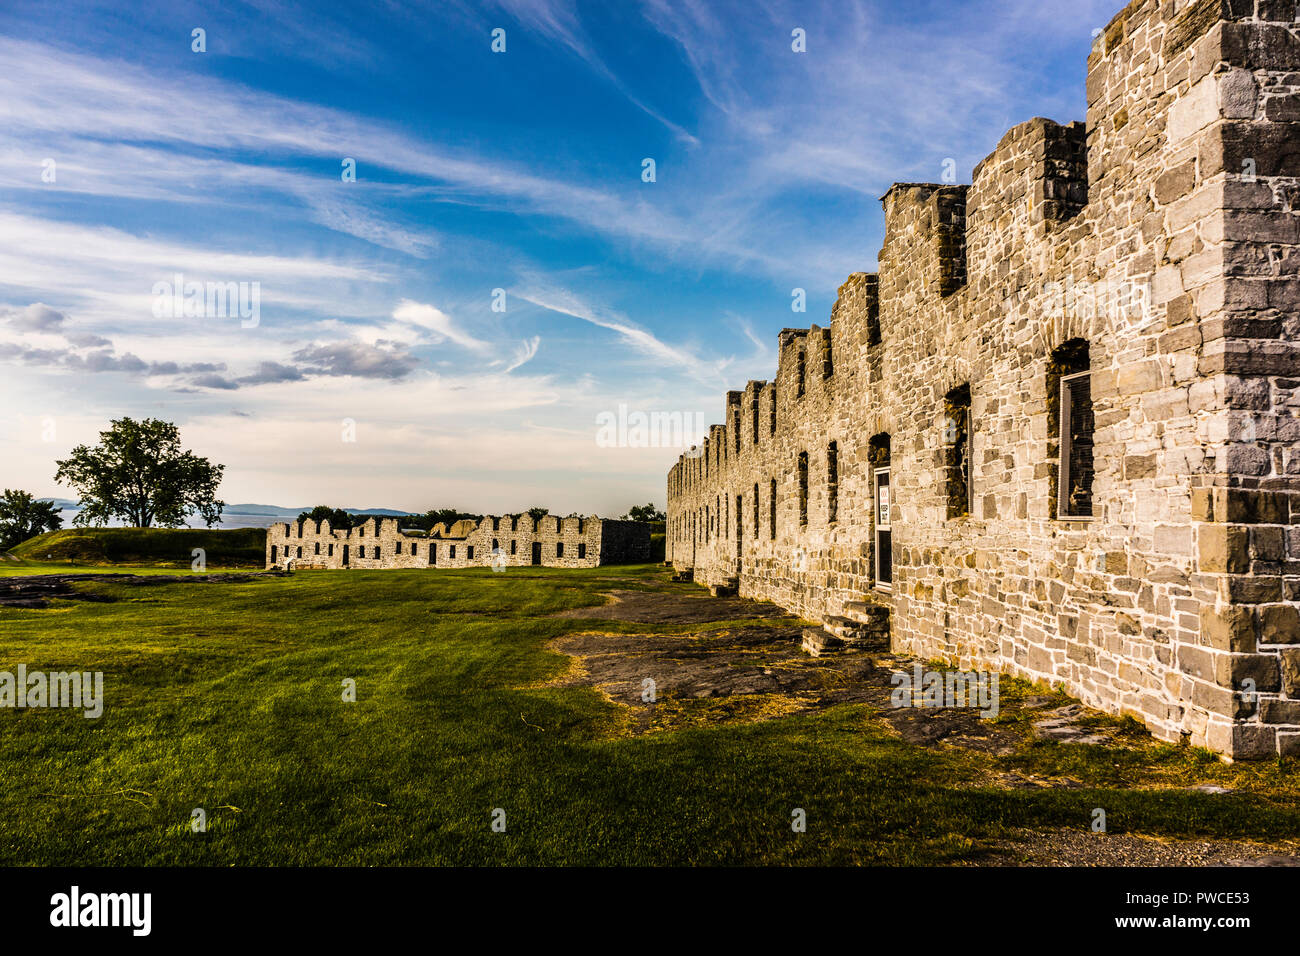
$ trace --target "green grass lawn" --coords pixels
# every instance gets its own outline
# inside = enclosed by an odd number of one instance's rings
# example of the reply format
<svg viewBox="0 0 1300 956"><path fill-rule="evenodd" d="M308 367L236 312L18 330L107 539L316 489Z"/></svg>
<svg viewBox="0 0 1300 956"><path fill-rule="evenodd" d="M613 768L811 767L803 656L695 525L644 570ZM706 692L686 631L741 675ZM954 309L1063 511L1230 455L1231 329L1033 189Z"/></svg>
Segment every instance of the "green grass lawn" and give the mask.
<svg viewBox="0 0 1300 956"><path fill-rule="evenodd" d="M104 671L106 706L98 721L72 711L0 709L0 864L688 864L805 863L937 864L972 859L986 843L1020 827L1087 829L1093 807L1105 807L1112 832L1272 840L1300 835L1300 775L1292 762L1226 766L1202 751L1147 743L1124 750L1037 742L1008 757L904 743L863 704L808 715L624 737L618 707L593 690L544 685L567 669L569 659L544 648L547 641L578 630L661 631L670 627L551 617L554 611L602 602L599 591L613 587L674 588L661 567L580 569L306 572L239 583L132 587L104 580L78 585L116 598L113 604L61 601L43 610L0 609L0 669ZM1063 773L1083 783L1078 789L1012 790L986 782L996 769ZM1196 780L1220 781L1239 790L1227 797L1182 789ZM190 832L193 808L206 809L208 833ZM791 832L791 812L806 809L807 833ZM357 702L342 701L343 679L356 680ZM505 810L506 832L491 831L493 809Z"/></svg>

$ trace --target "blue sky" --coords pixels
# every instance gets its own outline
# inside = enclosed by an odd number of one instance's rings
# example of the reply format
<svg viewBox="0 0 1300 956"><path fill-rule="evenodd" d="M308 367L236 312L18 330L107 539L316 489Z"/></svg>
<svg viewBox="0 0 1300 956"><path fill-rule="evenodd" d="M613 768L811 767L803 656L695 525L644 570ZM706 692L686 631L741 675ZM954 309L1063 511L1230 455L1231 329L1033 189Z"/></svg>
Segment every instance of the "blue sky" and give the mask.
<svg viewBox="0 0 1300 956"><path fill-rule="evenodd" d="M837 287L850 272L873 269L884 231L878 199L894 181L938 181L951 158L963 183L1007 128L1038 114L1064 122L1083 118L1085 63L1092 36L1120 8L1118 0L882 3L510 0L427 4L60 3L17 1L0 8L0 482L44 495L71 496L53 482L54 460L122 414L175 420L187 446L226 465L225 500L508 512L540 504L559 512L619 514L631 503L664 500L664 474L681 449L606 447L597 442L598 416L620 408L719 421L724 391L773 374L778 329L827 322ZM258 283L258 324L249 327L236 315L158 315L158 282ZM793 289L806 289L807 313L791 313ZM792 50L793 30L805 31L806 52ZM505 30L505 53L490 49L496 29ZM206 52L193 51L193 29L203 29ZM655 161L655 182L643 182L644 159ZM493 289L505 289L504 311L494 311Z"/></svg>

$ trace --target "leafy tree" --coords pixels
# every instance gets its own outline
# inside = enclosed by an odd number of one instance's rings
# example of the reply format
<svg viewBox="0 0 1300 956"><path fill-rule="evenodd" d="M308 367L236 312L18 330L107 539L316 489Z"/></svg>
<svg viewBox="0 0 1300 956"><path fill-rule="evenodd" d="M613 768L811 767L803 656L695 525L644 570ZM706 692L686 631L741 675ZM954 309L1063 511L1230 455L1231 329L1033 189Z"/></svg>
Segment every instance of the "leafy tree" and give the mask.
<svg viewBox="0 0 1300 956"><path fill-rule="evenodd" d="M534 521L538 521L543 517L549 514L549 509L541 507L535 507L528 509L527 513Z"/></svg>
<svg viewBox="0 0 1300 956"><path fill-rule="evenodd" d="M4 489L3 496L0 500L0 550L7 550L28 539L48 531L58 530L63 525L59 509L53 502L37 500L29 493L18 490Z"/></svg>
<svg viewBox="0 0 1300 956"><path fill-rule="evenodd" d="M182 527L188 514L197 512L209 527L219 522L225 502L215 497L225 467L181 449L177 425L155 419L136 421L126 417L112 421L110 429L100 432L100 443L92 448L81 444L72 450L70 457L57 462L56 480L76 488L83 508L73 523L79 525L100 524L116 516L136 527Z"/></svg>
<svg viewBox="0 0 1300 956"><path fill-rule="evenodd" d="M443 523L449 528L459 520L472 520L477 521L481 519L481 515L461 511L457 509L437 509L426 512L426 516L430 521L430 528L439 523Z"/></svg>
<svg viewBox="0 0 1300 956"><path fill-rule="evenodd" d="M402 523L408 527L431 531L434 526L441 523L450 528L456 521L468 519L477 521L482 519L481 515L461 511L457 509L431 509L424 514L401 519Z"/></svg>
<svg viewBox="0 0 1300 956"><path fill-rule="evenodd" d="M643 506L633 506L623 515L623 519L645 522L666 522L666 513L657 510L655 505L651 502Z"/></svg>
<svg viewBox="0 0 1300 956"><path fill-rule="evenodd" d="M332 530L346 530L354 527L354 516L342 509L319 505L310 510L300 513L297 520L300 522L309 520L313 522L328 520Z"/></svg>

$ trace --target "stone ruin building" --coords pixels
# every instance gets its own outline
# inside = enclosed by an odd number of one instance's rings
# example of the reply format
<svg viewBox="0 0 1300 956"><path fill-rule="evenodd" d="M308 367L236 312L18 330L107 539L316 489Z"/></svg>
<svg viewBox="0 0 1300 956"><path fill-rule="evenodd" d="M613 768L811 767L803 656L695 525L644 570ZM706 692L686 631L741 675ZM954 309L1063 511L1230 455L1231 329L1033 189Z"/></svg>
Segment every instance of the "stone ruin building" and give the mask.
<svg viewBox="0 0 1300 956"><path fill-rule="evenodd" d="M369 518L350 529L332 529L328 520L278 523L269 527L266 542L266 568L290 566L295 569L348 569L443 568L532 566L580 568L620 563L644 562L650 559L650 526L636 521L546 515L536 519L526 514L515 516L487 516L479 521L461 520L448 527L440 522L429 532L402 530L398 517Z"/></svg>
<svg viewBox="0 0 1300 956"><path fill-rule="evenodd" d="M883 197L886 224L877 273L853 273L840 289L828 326L782 331L776 377L726 394L725 418L668 475L668 560L696 582L775 602L823 625L805 640L814 652L844 639L886 638L895 652L1050 682L1098 709L1140 719L1158 739L1204 746L1230 758L1300 753L1300 28L1295 0L1135 0L1096 37L1088 62L1086 124L1034 119L1010 130L965 185L897 183Z"/></svg>

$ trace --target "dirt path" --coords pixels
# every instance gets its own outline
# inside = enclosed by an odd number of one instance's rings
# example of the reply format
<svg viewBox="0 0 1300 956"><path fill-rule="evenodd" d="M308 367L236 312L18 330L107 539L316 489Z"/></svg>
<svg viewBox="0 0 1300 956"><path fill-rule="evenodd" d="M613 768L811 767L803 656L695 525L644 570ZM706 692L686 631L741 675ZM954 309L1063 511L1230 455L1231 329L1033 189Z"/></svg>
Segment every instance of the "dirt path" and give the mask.
<svg viewBox="0 0 1300 956"><path fill-rule="evenodd" d="M783 609L773 604L735 597L715 598L702 591L698 593L677 591L614 590L607 592L610 601L604 605L574 609L557 613L556 617L617 620L649 624L684 624L763 619L795 620Z"/></svg>

